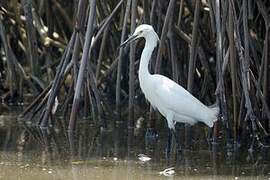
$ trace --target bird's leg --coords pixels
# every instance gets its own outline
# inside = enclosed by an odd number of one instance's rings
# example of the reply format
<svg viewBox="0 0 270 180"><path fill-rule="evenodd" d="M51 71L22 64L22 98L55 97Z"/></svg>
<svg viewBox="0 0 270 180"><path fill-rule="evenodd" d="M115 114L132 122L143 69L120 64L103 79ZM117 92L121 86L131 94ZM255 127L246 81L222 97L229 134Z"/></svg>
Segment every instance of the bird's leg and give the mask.
<svg viewBox="0 0 270 180"><path fill-rule="evenodd" d="M178 157L181 157L181 151L182 153L179 139L179 137L175 129L169 129L168 132L168 137L166 149L166 159L168 160L170 159L170 155L172 150L172 146L173 138L175 139L176 149L176 157L174 158L178 159Z"/></svg>
<svg viewBox="0 0 270 180"><path fill-rule="evenodd" d="M171 151L172 141L172 130L170 129L168 129L168 137L167 141L166 150L165 149L166 155L165 153L166 157L166 160L169 160L170 158Z"/></svg>
<svg viewBox="0 0 270 180"><path fill-rule="evenodd" d="M177 161L178 157L181 157L182 149L181 148L180 141L179 132L176 131L176 129L174 130L172 130L173 135L175 140L176 146L176 159Z"/></svg>
<svg viewBox="0 0 270 180"><path fill-rule="evenodd" d="M171 151L172 145L172 138L174 137L171 135L175 133L173 133L175 130L175 128L173 120L173 112L171 111L169 111L166 117L169 130L168 131L168 137L166 151L166 159L169 160L170 158Z"/></svg>
<svg viewBox="0 0 270 180"><path fill-rule="evenodd" d="M211 127L207 127L207 131L206 136L207 142L210 148L211 144L212 138L211 140L212 132L212 128Z"/></svg>

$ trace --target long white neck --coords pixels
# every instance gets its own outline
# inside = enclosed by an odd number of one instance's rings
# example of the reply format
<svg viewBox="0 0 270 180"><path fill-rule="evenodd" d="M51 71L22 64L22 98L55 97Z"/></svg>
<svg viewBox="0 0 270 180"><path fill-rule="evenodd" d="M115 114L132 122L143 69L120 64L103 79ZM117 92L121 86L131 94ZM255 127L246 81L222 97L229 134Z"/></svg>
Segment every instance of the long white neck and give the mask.
<svg viewBox="0 0 270 180"><path fill-rule="evenodd" d="M149 62L151 58L152 53L157 44L158 39L158 35L153 31L150 31L145 37L145 46L142 53L140 61L139 70L139 79L140 83L145 80L149 77L151 76L148 68Z"/></svg>

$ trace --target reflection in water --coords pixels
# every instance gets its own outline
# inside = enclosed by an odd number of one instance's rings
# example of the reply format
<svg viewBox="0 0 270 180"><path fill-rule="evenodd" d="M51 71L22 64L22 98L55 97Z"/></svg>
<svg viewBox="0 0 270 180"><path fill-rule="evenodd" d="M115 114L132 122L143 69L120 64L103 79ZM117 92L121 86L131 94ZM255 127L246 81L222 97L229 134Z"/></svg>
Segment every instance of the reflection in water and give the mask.
<svg viewBox="0 0 270 180"><path fill-rule="evenodd" d="M71 165L72 178L73 180L77 180L81 179L80 174L80 166L76 165Z"/></svg>
<svg viewBox="0 0 270 180"><path fill-rule="evenodd" d="M200 148L200 150L184 150L180 158L176 161L166 162L164 158L165 139L158 139L153 152L148 153L144 145L144 132L128 139L124 130L111 131L106 129L98 130L87 122L80 124L80 131L72 132L67 132L63 129L40 129L15 122L14 117L7 120L14 123L0 122L0 179L46 179L82 180L95 179L99 180L108 179L112 180L125 179L155 179L175 179L215 179L219 180L228 179L270 179L269 159L267 150L261 153L253 153L253 157L240 151L234 151L230 157L224 152L223 143L212 145L211 150ZM170 176L158 173L169 167L174 167L175 173ZM143 163L138 159L138 154L148 154L152 159ZM165 132L161 132L160 138L164 137ZM122 128L120 124L117 128Z"/></svg>

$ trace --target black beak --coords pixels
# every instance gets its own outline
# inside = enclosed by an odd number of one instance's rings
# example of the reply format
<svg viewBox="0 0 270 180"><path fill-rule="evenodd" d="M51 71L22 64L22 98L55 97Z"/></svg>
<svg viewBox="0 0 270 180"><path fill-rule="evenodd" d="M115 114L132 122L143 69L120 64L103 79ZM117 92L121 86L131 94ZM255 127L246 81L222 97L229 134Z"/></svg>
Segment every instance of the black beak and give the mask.
<svg viewBox="0 0 270 180"><path fill-rule="evenodd" d="M125 41L119 46L122 47L131 42L137 39L138 37L138 35L133 35L131 36Z"/></svg>

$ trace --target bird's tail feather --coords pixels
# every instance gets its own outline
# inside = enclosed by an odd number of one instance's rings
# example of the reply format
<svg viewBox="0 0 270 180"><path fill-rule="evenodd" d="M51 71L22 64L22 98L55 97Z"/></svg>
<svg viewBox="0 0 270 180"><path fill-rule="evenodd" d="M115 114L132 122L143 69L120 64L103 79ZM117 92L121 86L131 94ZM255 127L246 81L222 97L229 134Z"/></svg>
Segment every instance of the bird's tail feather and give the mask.
<svg viewBox="0 0 270 180"><path fill-rule="evenodd" d="M210 127L213 127L215 121L216 122L218 120L218 116L220 111L218 104L214 104L210 106L209 107L209 108L211 112L210 114L209 112L209 116L208 121L206 124Z"/></svg>

